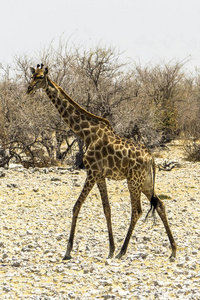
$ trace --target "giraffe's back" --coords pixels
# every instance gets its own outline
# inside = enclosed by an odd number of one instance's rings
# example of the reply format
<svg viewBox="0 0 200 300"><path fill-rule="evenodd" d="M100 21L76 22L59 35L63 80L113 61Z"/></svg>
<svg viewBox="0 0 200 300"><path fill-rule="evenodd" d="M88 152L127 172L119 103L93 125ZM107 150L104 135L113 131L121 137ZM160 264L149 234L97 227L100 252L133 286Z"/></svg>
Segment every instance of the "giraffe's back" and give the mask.
<svg viewBox="0 0 200 300"><path fill-rule="evenodd" d="M148 162L151 156L147 148L143 145L124 138L122 138L117 135L112 133L105 136L104 138L97 141L89 146L85 156L84 161L86 168L92 169L97 175L116 180L122 180L131 176L139 172L140 174L143 170L147 169Z"/></svg>

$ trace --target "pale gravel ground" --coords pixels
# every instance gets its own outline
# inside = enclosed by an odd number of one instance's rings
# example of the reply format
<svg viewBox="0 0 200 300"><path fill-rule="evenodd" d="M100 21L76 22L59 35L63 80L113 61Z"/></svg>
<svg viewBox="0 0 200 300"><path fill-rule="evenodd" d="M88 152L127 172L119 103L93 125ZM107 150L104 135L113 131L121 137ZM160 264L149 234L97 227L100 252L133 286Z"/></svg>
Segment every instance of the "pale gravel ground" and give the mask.
<svg viewBox="0 0 200 300"><path fill-rule="evenodd" d="M120 260L114 259L106 259L108 252L108 240L106 224L97 187L93 189L82 208L78 223L72 255L74 259L62 263L62 258L65 252L71 223L72 208L82 188L85 177L85 171L71 171L67 169L53 168L49 169L25 169L17 167L4 171L6 176L0 179L1 194L0 199L0 222L1 226L0 237L0 299L98 299L200 299L200 184L200 163L190 163L181 159L182 153L172 146L162 157L155 160L162 163L166 159L172 159L181 163L181 168L176 168L169 172L159 171L156 177L156 188L158 194L167 195L172 199L164 200L171 228L178 246L177 259L171 262L169 256L171 252L166 234L163 225L158 218L154 227L152 217L144 224L144 219L149 207L147 200L142 195L143 215L137 224L126 255ZM108 190L112 211L112 220L117 254L123 242L130 221L130 202L126 182L120 182L108 181Z"/></svg>

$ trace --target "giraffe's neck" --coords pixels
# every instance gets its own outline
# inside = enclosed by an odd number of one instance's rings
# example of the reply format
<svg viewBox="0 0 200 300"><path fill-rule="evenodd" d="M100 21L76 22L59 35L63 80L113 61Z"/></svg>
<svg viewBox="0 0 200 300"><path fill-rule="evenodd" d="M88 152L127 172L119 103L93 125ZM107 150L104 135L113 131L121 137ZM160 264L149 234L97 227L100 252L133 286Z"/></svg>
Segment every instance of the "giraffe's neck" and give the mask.
<svg viewBox="0 0 200 300"><path fill-rule="evenodd" d="M51 100L59 112L62 117L68 125L80 138L84 140L85 144L88 146L92 141L96 140L100 136L102 136L104 131L113 131L113 130L108 120L97 116L92 114L88 112L80 106L74 101L54 82L51 79L47 78L47 86L45 90L48 96Z"/></svg>

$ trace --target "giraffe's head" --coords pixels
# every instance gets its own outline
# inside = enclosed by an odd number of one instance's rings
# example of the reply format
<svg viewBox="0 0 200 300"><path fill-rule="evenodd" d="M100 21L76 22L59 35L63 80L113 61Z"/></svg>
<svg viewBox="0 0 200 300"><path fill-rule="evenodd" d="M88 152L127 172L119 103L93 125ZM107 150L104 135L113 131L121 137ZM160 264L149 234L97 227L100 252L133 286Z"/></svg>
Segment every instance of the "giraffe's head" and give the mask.
<svg viewBox="0 0 200 300"><path fill-rule="evenodd" d="M36 69L31 67L30 69L32 74L31 80L27 90L27 93L30 94L34 91L38 89L43 88L45 89L47 85L47 79L48 69L47 67L43 69L43 64L40 65L38 64Z"/></svg>

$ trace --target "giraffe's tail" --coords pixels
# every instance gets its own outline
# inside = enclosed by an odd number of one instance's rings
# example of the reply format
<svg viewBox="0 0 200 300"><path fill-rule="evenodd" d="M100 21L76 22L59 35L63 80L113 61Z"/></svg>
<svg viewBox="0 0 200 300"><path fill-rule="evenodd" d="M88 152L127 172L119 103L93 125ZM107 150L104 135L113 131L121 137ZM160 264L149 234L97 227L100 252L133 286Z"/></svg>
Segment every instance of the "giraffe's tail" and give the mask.
<svg viewBox="0 0 200 300"><path fill-rule="evenodd" d="M155 180L156 170L156 166L154 158L152 156L152 165L153 181L153 192L150 202L151 206L146 216L146 219L151 211L152 211L152 214L156 213L155 212L155 210L157 207L159 199L156 195L155 192Z"/></svg>

